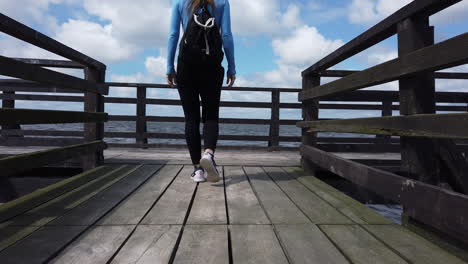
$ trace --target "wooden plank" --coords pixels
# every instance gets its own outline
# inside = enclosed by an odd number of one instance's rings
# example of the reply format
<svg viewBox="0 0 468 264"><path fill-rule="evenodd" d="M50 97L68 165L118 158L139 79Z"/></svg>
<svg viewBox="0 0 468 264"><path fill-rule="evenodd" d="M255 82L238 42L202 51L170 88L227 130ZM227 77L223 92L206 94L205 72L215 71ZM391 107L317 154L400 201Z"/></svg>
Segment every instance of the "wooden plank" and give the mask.
<svg viewBox="0 0 468 264"><path fill-rule="evenodd" d="M433 76L437 79L460 79L458 80L464 79L468 79L468 73L456 72L435 72ZM325 70L327 71L322 71L317 74L321 76L322 77L344 77L352 74L357 72L359 71L347 70Z"/></svg>
<svg viewBox="0 0 468 264"><path fill-rule="evenodd" d="M41 83L51 85L59 86L65 88L102 94L109 94L105 86L62 73L46 69L38 66L25 63L6 57L0 55L0 74L7 76ZM1 27L1 20L0 25Z"/></svg>
<svg viewBox="0 0 468 264"><path fill-rule="evenodd" d="M336 264L343 263L349 263L346 259L340 252L317 227L316 225L310 224L306 224L304 225L275 225L276 231L292 263L300 264L317 263L332 263Z"/></svg>
<svg viewBox="0 0 468 264"><path fill-rule="evenodd" d="M468 139L468 133L464 128L468 127L468 113L457 113L455 114L420 114L408 116L398 116L370 118L362 118L324 121L305 121L297 123L298 127L309 128L309 132L344 132L366 134L388 135L395 136L427 137L434 138L443 138Z"/></svg>
<svg viewBox="0 0 468 264"><path fill-rule="evenodd" d="M227 219L225 203L224 188L224 183L225 182L221 181L217 183L210 183L200 184L197 191L190 213L187 224L191 225L214 224L227 224ZM223 179L223 171L222 167L218 167L218 171L220 172L220 175Z"/></svg>
<svg viewBox="0 0 468 264"><path fill-rule="evenodd" d="M138 188L156 172L161 166L159 165L143 165L109 188L98 194L91 199L75 208L70 212L62 217L52 222L48 223L48 225L57 225L61 226L72 225L92 225L116 206L124 199L126 198Z"/></svg>
<svg viewBox="0 0 468 264"><path fill-rule="evenodd" d="M310 221L268 176L261 167L244 167L244 170L249 179L255 193L271 222L275 224L294 224L309 223Z"/></svg>
<svg viewBox="0 0 468 264"><path fill-rule="evenodd" d="M83 97L81 96L70 96L48 95L26 94L4 94L7 92L4 92L4 93L0 95L0 99L7 100L12 100L33 101L51 101L70 102L83 102Z"/></svg>
<svg viewBox="0 0 468 264"><path fill-rule="evenodd" d="M137 90L137 95L136 112L137 116L136 131L136 143L145 144L149 143L148 142L148 138L143 137L143 136L147 131L147 125L146 121L142 118L146 117L146 96L147 88L145 87L138 87Z"/></svg>
<svg viewBox="0 0 468 264"><path fill-rule="evenodd" d="M35 191L31 193L21 197L14 201L0 205L0 223L35 207L50 200L55 198L91 181L97 177L115 169L118 166L112 165L107 165L105 166L99 167L64 180L57 183Z"/></svg>
<svg viewBox="0 0 468 264"><path fill-rule="evenodd" d="M45 165L62 161L94 151L105 148L105 144L101 141L97 141L93 142L78 145L74 145L60 148L23 154L2 158L0 158L0 167L2 170L1 176L5 177L17 173L23 172L33 168L39 167Z"/></svg>
<svg viewBox="0 0 468 264"><path fill-rule="evenodd" d="M227 226L223 225L187 225L184 229L181 241L175 257L174 263L218 263L229 263L228 244L228 235ZM210 254L207 254L208 250Z"/></svg>
<svg viewBox="0 0 468 264"><path fill-rule="evenodd" d="M74 138L58 138L30 137L16 138L9 137L5 138L0 138L0 146L8 146L12 147L23 146L29 147L36 146L59 147L62 147L72 145L76 145L85 143L84 139Z"/></svg>
<svg viewBox="0 0 468 264"><path fill-rule="evenodd" d="M269 225L234 225L229 227L231 236L232 254L234 263L244 263L259 264L263 263L268 264L284 264L289 263L285 255L273 230L273 227Z"/></svg>
<svg viewBox="0 0 468 264"><path fill-rule="evenodd" d="M438 12L462 0L450 0L446 1L432 0L418 0L410 3L366 31L323 59L313 65L304 71L302 74L305 75L320 71L325 70L354 55L369 48L393 35L397 32L397 24L405 19L417 16L429 16Z"/></svg>
<svg viewBox="0 0 468 264"><path fill-rule="evenodd" d="M389 82L414 75L420 73L440 70L464 64L468 62L468 50L464 49L468 44L468 32L439 43L432 46L415 51L403 56L368 69L342 78L338 80L325 84L316 89L301 92L299 96L299 101L304 101L325 96L372 86Z"/></svg>
<svg viewBox="0 0 468 264"><path fill-rule="evenodd" d="M465 262L446 251L442 249L438 246L419 236L405 228L398 226L374 225L365 225L364 228L391 247L396 250L407 259L416 264L419 263L423 264L426 263L447 263L460 264Z"/></svg>
<svg viewBox="0 0 468 264"><path fill-rule="evenodd" d="M402 158L402 171L405 171L415 176L411 177L420 181L436 185L440 184L440 173L444 174L441 170L433 140L424 138L401 137L400 141ZM435 91L435 81L433 72L425 72L399 81L399 106L401 115L432 114L436 114ZM398 55L401 57L417 50L434 44L434 27L429 26L429 17L418 17L404 20L398 24Z"/></svg>
<svg viewBox="0 0 468 264"><path fill-rule="evenodd" d="M0 262L3 264L16 264L20 263L41 264L48 260L62 248L83 232L84 226L50 226L48 227L44 227L28 236L27 239L24 239L0 252Z"/></svg>
<svg viewBox="0 0 468 264"><path fill-rule="evenodd" d="M229 216L229 224L270 224L270 222L266 216L264 211L260 205L258 200L254 193L242 168L243 167L236 167L224 166L224 172L226 189L227 205Z"/></svg>
<svg viewBox="0 0 468 264"><path fill-rule="evenodd" d="M167 190L160 200L157 203L143 220L141 224L149 224L153 225L164 224L184 224L184 220L195 189L197 185L191 180L190 176L193 171L193 167L189 165L183 168L175 180Z"/></svg>
<svg viewBox="0 0 468 264"><path fill-rule="evenodd" d="M35 65L42 67L62 68L79 69L83 69L85 66L76 62L67 60L60 60L40 59L20 58L12 58L14 59L21 62Z"/></svg>
<svg viewBox="0 0 468 264"><path fill-rule="evenodd" d="M53 53L77 62L81 64L90 66L96 68L101 69L105 69L106 66L100 62L89 57L37 31L24 25L9 17L2 14L0 14L0 30L5 33L34 45L38 47L49 51Z"/></svg>
<svg viewBox="0 0 468 264"><path fill-rule="evenodd" d="M272 92L271 117L272 123L270 124L270 128L269 135L270 139L268 145L269 146L279 146L279 142L280 126L279 122L280 118L280 92L277 90L273 91Z"/></svg>
<svg viewBox="0 0 468 264"><path fill-rule="evenodd" d="M298 182L279 167L264 167L264 169L275 182L301 210L309 219L313 224L351 224L354 222L338 211L304 186Z"/></svg>
<svg viewBox="0 0 468 264"><path fill-rule="evenodd" d="M374 191L382 196L404 205L408 216L412 217L421 222L431 226L449 235L462 241L468 242L468 226L466 222L468 211L463 209L468 206L468 196L417 181L411 180L392 173L377 169L351 161L346 160L336 156L308 146L301 146L301 153L319 166L349 180L354 183Z"/></svg>
<svg viewBox="0 0 468 264"><path fill-rule="evenodd" d="M358 225L324 225L320 227L326 234L340 249L352 263L367 263L371 264L376 263L408 263L408 262L395 253L381 242L373 237Z"/></svg>
<svg viewBox="0 0 468 264"><path fill-rule="evenodd" d="M126 264L130 263L139 264L169 263L172 252L173 251L180 232L181 232L181 226L177 225L170 226L168 225L139 225L130 238L112 261L111 264Z"/></svg>
<svg viewBox="0 0 468 264"><path fill-rule="evenodd" d="M0 125L5 125L14 124L18 125L31 124L46 124L69 123L103 122L108 120L108 113L92 113L88 112L68 111L45 110L25 109L18 109L0 108Z"/></svg>
<svg viewBox="0 0 468 264"><path fill-rule="evenodd" d="M0 233L2 238L0 242L0 251L7 247L22 239L36 230L56 219L64 215L74 208L90 199L99 193L128 175L135 170L136 166L126 166L125 165L117 168L103 175L103 176L52 200L44 204L1 224L0 227ZM17 226L21 226L20 231L10 227L15 227Z"/></svg>
<svg viewBox="0 0 468 264"><path fill-rule="evenodd" d="M162 194L167 187L181 170L182 166L178 165L166 165L161 169L146 183L118 206L105 216L97 225L115 225L138 224L143 217L150 209L156 201Z"/></svg>
<svg viewBox="0 0 468 264"><path fill-rule="evenodd" d="M302 103L302 119L305 121L314 121L319 119L319 100L310 100ZM302 78L302 83L303 91L309 91L307 90L317 89L320 85L321 81L321 77L313 75L309 75ZM308 133L307 129L303 128L301 131L302 141L301 139L302 144L315 146L317 143L317 133ZM306 159L301 157L301 161L302 167L309 171L314 171L315 169L314 165Z"/></svg>
<svg viewBox="0 0 468 264"><path fill-rule="evenodd" d="M370 209L364 205L322 181L298 167L281 167L289 174L321 198L326 201L343 214L355 222L359 224L371 223L374 224L392 224L394 223L390 220Z"/></svg>
<svg viewBox="0 0 468 264"><path fill-rule="evenodd" d="M60 254L49 262L50 263L58 264L62 263L71 264L82 264L86 263L93 264L105 264L114 254L129 235L134 228L131 224L124 226L95 226L93 227L82 235L70 245L65 248Z"/></svg>

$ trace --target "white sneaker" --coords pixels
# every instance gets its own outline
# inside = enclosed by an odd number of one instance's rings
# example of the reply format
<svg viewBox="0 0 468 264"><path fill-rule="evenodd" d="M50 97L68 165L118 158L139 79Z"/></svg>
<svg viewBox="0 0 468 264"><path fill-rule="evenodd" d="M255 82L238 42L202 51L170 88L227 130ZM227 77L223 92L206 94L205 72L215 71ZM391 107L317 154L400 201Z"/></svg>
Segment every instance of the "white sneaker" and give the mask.
<svg viewBox="0 0 468 264"><path fill-rule="evenodd" d="M214 156L213 154L209 152L205 152L202 157L200 161L200 165L202 166L205 171L206 175L206 179L210 182L218 182L220 179L219 173L216 167L216 164L214 160Z"/></svg>
<svg viewBox="0 0 468 264"><path fill-rule="evenodd" d="M206 180L203 169L199 168L201 169L198 169L192 173L191 177L193 181L198 183L199 182L205 182Z"/></svg>

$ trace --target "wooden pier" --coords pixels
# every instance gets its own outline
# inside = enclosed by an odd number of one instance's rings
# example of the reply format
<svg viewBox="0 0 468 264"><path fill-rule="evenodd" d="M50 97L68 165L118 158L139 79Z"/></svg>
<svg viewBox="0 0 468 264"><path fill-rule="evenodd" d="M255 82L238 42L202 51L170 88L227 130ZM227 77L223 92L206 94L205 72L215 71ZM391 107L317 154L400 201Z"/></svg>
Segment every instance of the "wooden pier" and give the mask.
<svg viewBox="0 0 468 264"><path fill-rule="evenodd" d="M276 167L227 165L219 167L224 180L215 184L208 183L194 184L189 177L193 169L191 165L129 164L111 164L97 168L29 195L2 208L0 212L2 224L0 228L0 263L132 263L465 263L460 259L418 235L396 224L296 167Z"/></svg>
<svg viewBox="0 0 468 264"><path fill-rule="evenodd" d="M189 177L193 169L185 145L153 143L153 139L185 139L183 134L149 131L149 122L184 122L184 118L147 115L147 105L181 106L179 100L147 97L148 89L169 89L167 85L155 84L105 82L106 65L56 41L0 13L0 31L61 56L69 60L46 60L0 57L0 74L17 79L0 79L1 100L0 195L9 201L0 206L0 263L335 263L468 263L468 113L468 92L437 92L434 79L468 79L468 73L440 71L468 63L468 32L439 43L434 43L434 28L429 25L430 16L461 0L415 0L304 71L302 89L237 87L230 90L265 93L272 101L252 102L222 102L220 107L266 109L272 113L268 119L222 118L221 124L244 124L268 126L268 135L221 135L216 155L222 182L194 184ZM403 225L398 225L319 179L319 173L324 171L339 176L347 181L403 206ZM328 70L332 67L393 35L398 35L398 58L361 71ZM10 181L15 176L49 166L79 168L80 173L19 197ZM68 102L83 102L83 112L22 109L15 107L16 100ZM331 119L318 118L322 109L379 111L382 115L373 118ZM64 131L23 129L21 125L83 123L85 129ZM133 104L137 113L133 117L106 114L106 104ZM104 123L109 121L135 122L135 132L106 131ZM136 90L134 98L108 97L109 90L117 87ZM399 91L359 90L391 81L399 81ZM302 120L290 120L280 117L283 109L302 109ZM280 127L294 124L303 130L300 136L283 136ZM369 137L324 137L318 132L334 132L373 135ZM50 70L52 68L82 69L84 79ZM257 145L223 145L224 140L257 142ZM298 94L298 102L281 101L285 92ZM134 143L105 143L112 138L134 139ZM334 81L322 85L322 77L339 77ZM392 116L397 109L401 115ZM296 147L284 143L296 143Z"/></svg>

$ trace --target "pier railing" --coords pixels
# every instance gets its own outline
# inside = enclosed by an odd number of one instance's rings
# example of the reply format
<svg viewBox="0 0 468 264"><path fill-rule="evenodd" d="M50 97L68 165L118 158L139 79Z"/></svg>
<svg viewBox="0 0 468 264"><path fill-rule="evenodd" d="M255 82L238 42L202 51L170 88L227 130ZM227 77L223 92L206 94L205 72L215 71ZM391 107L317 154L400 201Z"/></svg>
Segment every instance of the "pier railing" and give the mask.
<svg viewBox="0 0 468 264"><path fill-rule="evenodd" d="M282 109L302 109L302 104L281 101L285 93L297 94L301 89L280 88L234 87L223 91L259 92L267 98L271 98L271 102L233 101L221 101L221 108L248 108L254 111L257 109L270 111L269 118L262 119L248 118L221 118L220 123L225 124L245 124L252 125L269 126L268 134L262 135L250 135L246 133L234 135L220 134L221 146L223 140L238 141L238 144L228 146L228 148L265 148L271 150L295 150L299 147L288 146L287 143L301 143L301 136L280 135L281 126L294 126L299 120L283 118L280 114ZM183 145L167 143L163 144L149 143L149 139L184 139L184 133L157 133L148 129L148 124L152 122L183 123L185 118L159 115L149 115L146 110L149 105L156 106L155 112L158 112L157 106L181 106L180 100L163 98L156 98L147 96L149 89L171 89L166 85L161 84L125 83L105 83L111 92L113 88L136 90L136 97L103 97L105 106L116 104L134 105L136 115L109 115L109 121L119 121L134 122L136 130L122 132L104 131L104 139L109 140L113 138L132 139L133 143L124 142L108 143L109 147L149 148L158 147L184 147ZM393 112L399 110L399 95L397 91L372 91L367 90L351 92L344 96L340 95L324 97L318 108L322 110L357 111L376 111L375 115L386 116L392 116ZM84 97L75 91L15 80L0 80L0 88L3 92L0 97L4 105L14 106L16 101L57 102L84 102ZM60 130L3 129L0 145L7 146L60 146L83 143L84 131ZM336 136L332 137L322 136L317 138L317 147L328 152L364 152L368 153L389 152L400 152L400 141L398 137L383 136L369 137L358 136ZM438 92L435 99L438 104L436 111L457 112L468 111L468 94L453 92ZM322 77L335 77L347 75L353 72L333 71L322 72ZM439 73L437 78L462 78L468 76L455 73ZM457 140L457 145L460 150L468 151L467 140ZM62 61L48 61L49 65L53 63L64 65ZM52 93L69 93L66 95L56 95ZM37 92L46 92L50 94L37 94ZM256 142L255 146L248 142Z"/></svg>
<svg viewBox="0 0 468 264"><path fill-rule="evenodd" d="M36 86L44 85L64 88L83 94L84 111L68 111L21 109L14 108L14 100L4 100L0 113L0 124L4 132L17 130L21 125L32 124L85 123L83 142L59 148L8 157L0 159L0 181L8 185L8 176L46 165L61 162L73 158L82 158L82 165L85 170L93 168L103 162L103 150L106 146L103 140L103 123L109 118L103 110L102 95L107 93L107 87L103 85L106 67L105 65L30 28L0 13L0 31L18 39L70 60L66 61L37 60L33 59L19 59L0 56L0 75L16 78L12 83L26 83ZM83 79L48 69L43 67L80 68L85 68L85 78ZM15 95L11 90L6 89L2 94L6 97Z"/></svg>
<svg viewBox="0 0 468 264"><path fill-rule="evenodd" d="M468 63L468 32L434 45L434 28L428 24L430 16L460 1L416 0L396 12L307 69L303 73L303 90L298 97L303 104L303 121L297 124L303 129L301 152L304 168L311 170L321 167L397 202L403 204L408 223L423 224L464 243L468 243L468 195L468 163L463 151L456 147L455 139L468 139L468 113L446 114L436 114L435 78L454 78L467 79L467 73L436 73L439 71ZM344 159L318 148L316 132L344 132L401 137L402 170L405 177ZM399 103L400 116L334 120L318 120L319 102L330 96L352 97L352 93L360 89L399 80ZM358 72L343 72L340 79L321 85L321 77L326 76L326 70L380 42L396 34L398 35L398 58ZM456 98L466 98L467 93L460 93Z"/></svg>

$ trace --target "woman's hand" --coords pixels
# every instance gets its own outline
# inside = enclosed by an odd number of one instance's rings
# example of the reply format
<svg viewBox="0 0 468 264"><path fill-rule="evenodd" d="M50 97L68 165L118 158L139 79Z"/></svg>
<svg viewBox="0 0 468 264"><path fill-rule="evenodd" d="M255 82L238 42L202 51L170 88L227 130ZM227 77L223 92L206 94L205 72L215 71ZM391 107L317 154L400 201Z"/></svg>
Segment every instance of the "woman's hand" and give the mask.
<svg viewBox="0 0 468 264"><path fill-rule="evenodd" d="M236 75L228 75L227 79L226 84L228 84L228 88L232 88L232 87L234 84L236 80Z"/></svg>
<svg viewBox="0 0 468 264"><path fill-rule="evenodd" d="M167 76L167 80L168 86L169 84L171 88L173 88L177 85L176 80L176 74L174 73L172 74L168 74Z"/></svg>

